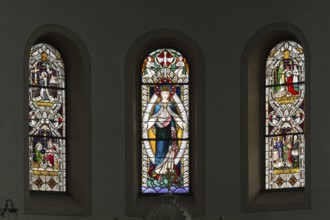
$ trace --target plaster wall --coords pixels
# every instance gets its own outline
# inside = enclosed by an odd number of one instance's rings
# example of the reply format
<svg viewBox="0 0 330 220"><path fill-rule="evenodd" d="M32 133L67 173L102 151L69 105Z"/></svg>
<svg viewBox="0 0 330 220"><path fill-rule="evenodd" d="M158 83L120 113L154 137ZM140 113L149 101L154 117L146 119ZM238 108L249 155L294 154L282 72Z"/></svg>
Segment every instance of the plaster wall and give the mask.
<svg viewBox="0 0 330 220"><path fill-rule="evenodd" d="M12 198L20 209L18 218L27 220L112 219L116 216L120 219L141 219L126 217L125 209L125 181L132 181L125 178L125 89L124 75L127 52L134 41L147 32L160 29L170 29L182 32L194 39L204 53L206 71L205 160L205 216L197 219L216 220L221 215L227 220L246 220L259 219L275 220L297 219L304 220L329 218L330 174L329 146L330 120L327 116L330 111L330 104L328 100L330 76L328 70L330 43L330 17L328 12L329 4L327 0L313 1L280 1L244 0L222 1L211 0L199 1L175 0L161 1L156 0L127 1L86 1L38 1L0 0L0 7L0 141L0 205L8 198ZM287 22L299 28L304 34L310 48L311 96L311 141L311 162L311 209L267 212L241 213L241 158L240 131L240 79L242 54L249 39L263 27L279 22ZM24 213L24 173L23 153L28 144L23 142L23 120L27 120L23 113L23 96L24 92L23 69L25 48L28 38L34 30L45 24L57 24L65 27L77 34L84 43L89 53L91 64L91 101L92 203L92 216L76 217L72 216L34 215Z"/></svg>

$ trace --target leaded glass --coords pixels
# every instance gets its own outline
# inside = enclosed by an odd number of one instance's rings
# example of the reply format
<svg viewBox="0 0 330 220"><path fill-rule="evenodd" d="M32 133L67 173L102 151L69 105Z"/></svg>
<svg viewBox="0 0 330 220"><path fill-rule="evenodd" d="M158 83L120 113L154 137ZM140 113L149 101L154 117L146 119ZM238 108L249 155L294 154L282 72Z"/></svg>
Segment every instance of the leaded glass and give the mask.
<svg viewBox="0 0 330 220"><path fill-rule="evenodd" d="M265 99L265 189L272 189L295 188L305 186L305 140L304 131L305 125L304 121L305 117L304 107L305 85L305 64L303 48L297 43L293 41L283 41L275 46L270 52L266 64Z"/></svg>
<svg viewBox="0 0 330 220"><path fill-rule="evenodd" d="M66 134L65 95L64 63L59 52L49 44L42 43L32 46L30 53L29 68L30 72L29 81L29 149L30 171L30 190L39 191L51 191L66 192Z"/></svg>
<svg viewBox="0 0 330 220"><path fill-rule="evenodd" d="M142 65L141 76L141 120L142 118L141 133L141 159L142 167L141 171L142 177L141 184L141 193L188 193L190 190L190 165L189 151L190 147L189 134L189 125L190 101L189 82L190 74L188 62L182 54L174 49L163 48L151 52L145 59Z"/></svg>

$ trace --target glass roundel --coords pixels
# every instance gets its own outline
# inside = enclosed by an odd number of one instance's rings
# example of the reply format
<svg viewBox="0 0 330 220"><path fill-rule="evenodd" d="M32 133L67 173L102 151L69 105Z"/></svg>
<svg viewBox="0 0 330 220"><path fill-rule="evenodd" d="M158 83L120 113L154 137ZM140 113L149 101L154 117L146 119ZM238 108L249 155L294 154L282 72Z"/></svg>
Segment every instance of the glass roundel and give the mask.
<svg viewBox="0 0 330 220"><path fill-rule="evenodd" d="M189 88L190 72L189 65L186 58L179 52L170 48L161 48L152 52L145 57L140 74L141 86L141 116L142 120L141 129L141 143L140 147L141 151L141 193L188 193L190 190L190 172L189 163L190 140L189 133L190 95Z"/></svg>
<svg viewBox="0 0 330 220"><path fill-rule="evenodd" d="M291 41L283 41L271 49L266 63L265 98L265 189L272 189L296 188L305 186L305 113L304 109L305 103L305 65L304 50L297 42Z"/></svg>
<svg viewBox="0 0 330 220"><path fill-rule="evenodd" d="M43 43L35 45L31 48L29 62L29 155L30 165L29 174L30 190L37 191L49 191L66 192L66 131L65 84L64 63L59 52L53 46Z"/></svg>

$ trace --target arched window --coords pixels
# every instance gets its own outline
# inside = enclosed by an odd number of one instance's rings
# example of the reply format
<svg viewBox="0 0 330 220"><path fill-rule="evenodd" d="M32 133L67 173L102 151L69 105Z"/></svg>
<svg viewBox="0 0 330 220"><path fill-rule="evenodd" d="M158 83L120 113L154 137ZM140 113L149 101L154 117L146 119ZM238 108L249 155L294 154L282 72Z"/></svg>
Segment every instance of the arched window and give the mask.
<svg viewBox="0 0 330 220"><path fill-rule="evenodd" d="M311 169L310 112L310 85L311 67L309 46L303 32L294 25L287 23L274 23L259 30L249 40L242 56L241 73L241 118L242 182L242 212L298 209L309 208L311 203Z"/></svg>
<svg viewBox="0 0 330 220"><path fill-rule="evenodd" d="M156 30L147 33L138 38L129 49L126 60L125 73L125 154L126 179L131 181L126 181L126 213L130 216L144 216L146 210L150 210L160 199L159 194L170 192L183 195L180 200L191 212L195 216L202 216L205 212L205 196L204 192L205 182L205 77L205 63L203 54L197 43L189 36L175 30Z"/></svg>
<svg viewBox="0 0 330 220"><path fill-rule="evenodd" d="M37 191L49 191L66 192L66 118L65 73L64 64L60 52L50 45L45 43L41 43L33 46L30 51L29 68L30 72L29 81L29 137L30 179L30 190Z"/></svg>
<svg viewBox="0 0 330 220"><path fill-rule="evenodd" d="M303 48L297 42L291 41L282 41L272 48L270 52L266 63L265 84L265 156L265 189L295 188L305 186L305 135L304 125L305 113L304 109L305 101L305 61Z"/></svg>
<svg viewBox="0 0 330 220"><path fill-rule="evenodd" d="M147 55L143 61L140 80L141 84L141 104L142 128L141 137L142 141L141 146L141 159L142 164L141 171L142 175L141 184L141 193L186 193L190 192L189 151L189 141L190 89L190 71L187 59L178 51L171 48L162 48L153 51Z"/></svg>

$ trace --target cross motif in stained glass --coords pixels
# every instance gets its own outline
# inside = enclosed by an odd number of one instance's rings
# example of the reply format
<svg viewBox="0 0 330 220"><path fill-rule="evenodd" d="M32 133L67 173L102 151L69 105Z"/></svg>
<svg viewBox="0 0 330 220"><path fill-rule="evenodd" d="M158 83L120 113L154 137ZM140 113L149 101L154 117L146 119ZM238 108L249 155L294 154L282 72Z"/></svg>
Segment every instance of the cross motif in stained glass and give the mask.
<svg viewBox="0 0 330 220"><path fill-rule="evenodd" d="M34 183L36 185L37 185L38 188L40 188L44 183L39 176Z"/></svg>
<svg viewBox="0 0 330 220"><path fill-rule="evenodd" d="M53 189L56 185L57 184L53 178L52 178L46 183Z"/></svg>
<svg viewBox="0 0 330 220"><path fill-rule="evenodd" d="M276 183L280 188L282 186L285 181L280 177L278 177L276 181Z"/></svg>
<svg viewBox="0 0 330 220"><path fill-rule="evenodd" d="M293 186L295 185L298 180L297 179L294 175L292 175L288 182Z"/></svg>

